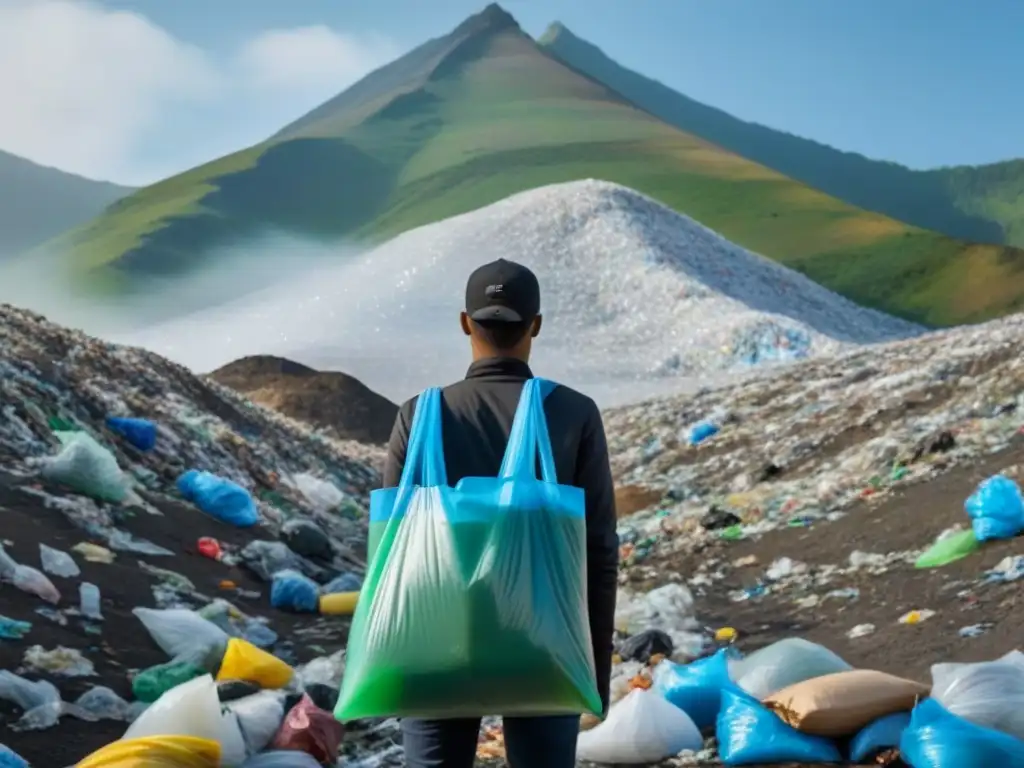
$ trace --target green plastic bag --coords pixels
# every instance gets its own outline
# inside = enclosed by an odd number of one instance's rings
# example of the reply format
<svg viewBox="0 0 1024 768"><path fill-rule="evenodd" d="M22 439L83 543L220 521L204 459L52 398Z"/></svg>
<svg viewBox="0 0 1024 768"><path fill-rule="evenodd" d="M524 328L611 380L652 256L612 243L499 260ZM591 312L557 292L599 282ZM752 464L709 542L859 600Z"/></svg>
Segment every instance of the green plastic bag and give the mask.
<svg viewBox="0 0 1024 768"><path fill-rule="evenodd" d="M148 668L139 673L132 681L132 691L137 700L147 703L154 702L167 691L206 673L203 669L187 661L173 660L166 663Z"/></svg>
<svg viewBox="0 0 1024 768"><path fill-rule="evenodd" d="M942 566L966 557L978 549L981 544L977 539L972 528L968 530L949 536L938 541L915 561L915 568L930 568Z"/></svg>
<svg viewBox="0 0 1024 768"><path fill-rule="evenodd" d="M441 440L440 390L427 390L418 400L400 486L371 494L371 525L374 530L370 563L349 637L346 668L335 713L339 720L394 716L435 717L473 717L491 714L516 715L599 713L602 707L596 684L586 601L584 497L581 489L558 485L543 410L543 389L551 383L533 379L524 386L501 472L497 478L465 478L454 488L448 487ZM537 480L535 466L539 452L543 480Z"/></svg>

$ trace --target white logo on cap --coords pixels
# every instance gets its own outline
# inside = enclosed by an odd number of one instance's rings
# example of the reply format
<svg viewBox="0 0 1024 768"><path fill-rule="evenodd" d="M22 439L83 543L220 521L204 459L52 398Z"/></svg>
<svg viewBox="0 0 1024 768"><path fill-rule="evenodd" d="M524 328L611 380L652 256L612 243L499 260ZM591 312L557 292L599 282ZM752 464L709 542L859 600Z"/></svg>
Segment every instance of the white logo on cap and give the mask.
<svg viewBox="0 0 1024 768"><path fill-rule="evenodd" d="M503 292L503 284L498 284L494 285L489 285L485 290L485 295L489 296L493 296L495 294L499 294Z"/></svg>

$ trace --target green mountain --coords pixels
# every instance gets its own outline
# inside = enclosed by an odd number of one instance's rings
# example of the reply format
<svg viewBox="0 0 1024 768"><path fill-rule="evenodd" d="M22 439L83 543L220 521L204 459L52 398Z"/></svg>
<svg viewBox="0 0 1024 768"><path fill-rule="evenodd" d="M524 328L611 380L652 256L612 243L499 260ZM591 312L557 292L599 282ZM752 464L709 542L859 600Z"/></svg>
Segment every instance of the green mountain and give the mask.
<svg viewBox="0 0 1024 768"><path fill-rule="evenodd" d="M896 163L874 160L754 123L745 122L725 112L690 99L655 80L619 65L598 47L578 37L560 23L552 24L538 42L544 49L576 69L603 82L646 111L675 126L861 208L877 212L914 225L964 239L1024 246L1024 159L981 166L962 166L917 172Z"/></svg>
<svg viewBox="0 0 1024 768"><path fill-rule="evenodd" d="M100 214L107 205L130 193L133 189L105 182L95 181L37 164L12 154L0 151L0 190L4 191L0 199L0 259L16 254L41 243Z"/></svg>
<svg viewBox="0 0 1024 768"><path fill-rule="evenodd" d="M1017 249L962 242L859 209L673 126L636 106L609 87L546 52L501 8L493 4L443 37L432 40L375 72L266 141L136 192L57 243L68 249L74 269L100 289L119 292L144 290L150 277L188 273L214 256L219 246L250 243L272 231L328 242L343 238L373 242L417 226L487 205L514 193L552 183L595 177L629 186L695 218L735 242L777 260L862 303L925 322L943 324L988 318L1021 308L1024 297L1024 259Z"/></svg>

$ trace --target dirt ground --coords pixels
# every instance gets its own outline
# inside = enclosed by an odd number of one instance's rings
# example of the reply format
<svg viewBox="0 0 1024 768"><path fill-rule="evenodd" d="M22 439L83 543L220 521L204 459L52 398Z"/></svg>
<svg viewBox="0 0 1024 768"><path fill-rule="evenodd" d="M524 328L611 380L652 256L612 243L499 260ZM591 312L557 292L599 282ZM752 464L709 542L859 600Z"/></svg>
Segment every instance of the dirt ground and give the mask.
<svg viewBox="0 0 1024 768"><path fill-rule="evenodd" d="M254 538L271 538L264 531L236 529L207 516L187 504L148 499L165 513L162 517L141 511L123 522L121 528L179 554L172 557L119 552L113 564L89 563L75 556L83 575L73 579L50 578L62 593L61 606L78 605L78 582L94 582L101 590L104 620L100 636L85 632L81 622L71 618L63 627L35 612L45 603L8 585L0 586L0 615L33 623L32 630L20 641L0 640L0 668L17 672L26 649L38 643L48 650L59 645L78 649L96 665L96 677L63 679L45 676L61 690L64 700L72 700L93 685L105 685L130 701L129 669L142 669L168 660L131 611L135 606L155 606L151 588L157 580L138 567L138 560L185 575L205 594L224 597L248 614L266 616L281 639L303 637L303 644L280 643L274 651L297 663L338 650L344 643L349 623L345 619L290 615L270 608L269 587L243 568L233 568L195 553L196 541L201 536L212 536L223 542L241 545ZM0 475L0 513L6 550L17 560L39 568L38 542L66 551L89 538L70 524L61 512L44 507L40 499L14 488L20 481ZM65 715L57 728L20 733L4 728L0 740L39 768L70 766L89 753L122 735L127 724L115 721L84 722ZM260 591L261 596L252 600L220 587L222 580L232 581L241 589ZM0 719L9 726L22 714L15 707L0 702ZM39 675L29 672L26 677L39 680Z"/></svg>

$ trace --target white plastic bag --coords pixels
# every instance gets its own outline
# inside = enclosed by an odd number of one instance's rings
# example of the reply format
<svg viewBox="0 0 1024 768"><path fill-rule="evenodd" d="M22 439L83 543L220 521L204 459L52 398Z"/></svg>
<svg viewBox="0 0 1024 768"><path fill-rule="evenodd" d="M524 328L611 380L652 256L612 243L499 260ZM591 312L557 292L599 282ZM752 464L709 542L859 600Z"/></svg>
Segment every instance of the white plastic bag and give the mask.
<svg viewBox="0 0 1024 768"><path fill-rule="evenodd" d="M12 584L22 591L36 596L52 604L57 604L60 600L60 593L47 576L37 569L30 566L18 564L10 578Z"/></svg>
<svg viewBox="0 0 1024 768"><path fill-rule="evenodd" d="M287 484L292 486L302 494L315 512L324 513L337 509L345 500L345 494L331 482L307 473L299 473L286 480Z"/></svg>
<svg viewBox="0 0 1024 768"><path fill-rule="evenodd" d="M63 578L71 578L79 576L81 572L74 560L68 553L50 547L40 542L39 547L42 568L46 573Z"/></svg>
<svg viewBox="0 0 1024 768"><path fill-rule="evenodd" d="M226 707L237 716L248 754L252 755L262 751L271 741L279 729L285 716L284 699L278 692L263 691L228 703Z"/></svg>
<svg viewBox="0 0 1024 768"><path fill-rule="evenodd" d="M141 621L157 645L170 657L176 659L187 660L200 666L206 666L213 661L219 662L225 652L229 638L223 629L193 611L186 609L154 609L139 607L132 610Z"/></svg>
<svg viewBox="0 0 1024 768"><path fill-rule="evenodd" d="M44 477L67 486L78 492L96 499L114 502L121 502L128 496L129 484L114 455L85 432L55 432L63 447L59 454L44 461L41 472Z"/></svg>
<svg viewBox="0 0 1024 768"><path fill-rule="evenodd" d="M57 688L51 683L45 680L33 681L23 678L6 670L0 670L0 699L13 703L23 710L21 718L11 726L12 730L21 731L46 729L56 724L60 717L62 706L61 696Z"/></svg>
<svg viewBox="0 0 1024 768"><path fill-rule="evenodd" d="M830 650L820 645L801 638L786 638L763 648L738 661L731 670L734 680L740 688L759 700L763 699L791 685L822 676L852 670L851 666Z"/></svg>
<svg viewBox="0 0 1024 768"><path fill-rule="evenodd" d="M931 696L950 712L978 725L988 727L1024 739L1024 668L1016 656L1009 654L998 660L978 663L947 663L933 665L931 669L933 683Z"/></svg>
<svg viewBox="0 0 1024 768"><path fill-rule="evenodd" d="M221 767L226 768L237 768L245 761L246 753L244 741L236 715L232 712L222 713L215 682L211 675L204 675L172 688L166 692L143 712L127 729L122 740L154 736L189 736L216 741L221 745Z"/></svg>
<svg viewBox="0 0 1024 768"><path fill-rule="evenodd" d="M580 733L577 744L577 759L600 763L621 764L645 764L658 762L685 750L700 750L703 746L703 740L699 731L688 715L657 694L648 690L636 689L611 708L606 720L591 730Z"/></svg>
<svg viewBox="0 0 1024 768"><path fill-rule="evenodd" d="M676 656L685 661L697 657L702 651L704 639L699 631L700 627L695 617L694 597L683 584L671 583L644 594L634 594L622 589L618 598L615 622L617 628L631 635L650 629L662 630L672 638Z"/></svg>

